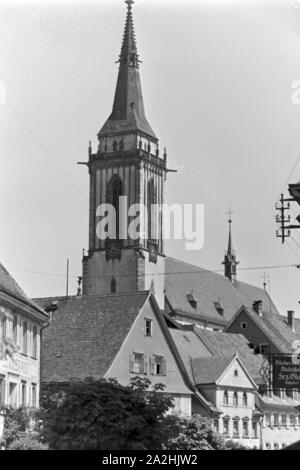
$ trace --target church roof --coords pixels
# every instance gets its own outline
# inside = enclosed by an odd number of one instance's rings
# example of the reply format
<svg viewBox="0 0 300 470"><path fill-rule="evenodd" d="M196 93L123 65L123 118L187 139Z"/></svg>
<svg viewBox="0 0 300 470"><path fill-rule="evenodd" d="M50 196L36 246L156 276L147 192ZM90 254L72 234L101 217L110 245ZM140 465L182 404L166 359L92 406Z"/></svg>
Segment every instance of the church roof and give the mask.
<svg viewBox="0 0 300 470"><path fill-rule="evenodd" d="M127 1L128 8L123 39L119 61L119 70L112 112L105 124L98 133L98 137L104 137L113 134L125 133L139 131L157 141L157 138L146 118L141 84L139 72L139 58L137 50L132 12L132 1Z"/></svg>
<svg viewBox="0 0 300 470"><path fill-rule="evenodd" d="M267 293L264 289L239 281L231 281L224 276L202 268L168 257L166 259L166 296L169 303L177 316L188 317L210 321L222 325L226 325L242 305L252 307L254 300L262 300L264 310L278 314L278 311ZM196 309L191 305L187 296L192 291L194 296L197 300Z"/></svg>
<svg viewBox="0 0 300 470"><path fill-rule="evenodd" d="M56 301L57 308L54 312L48 327L43 330L42 364L41 381L48 382L61 382L68 381L72 378L82 380L91 375L96 379L104 376L122 345L133 323L148 297L148 292L136 293L67 298L40 299L39 303L44 307Z"/></svg>
<svg viewBox="0 0 300 470"><path fill-rule="evenodd" d="M2 264L0 262L0 293L3 293L9 296L12 300L15 299L32 308L39 311L41 313L43 313L36 303L31 300L25 293L16 281Z"/></svg>

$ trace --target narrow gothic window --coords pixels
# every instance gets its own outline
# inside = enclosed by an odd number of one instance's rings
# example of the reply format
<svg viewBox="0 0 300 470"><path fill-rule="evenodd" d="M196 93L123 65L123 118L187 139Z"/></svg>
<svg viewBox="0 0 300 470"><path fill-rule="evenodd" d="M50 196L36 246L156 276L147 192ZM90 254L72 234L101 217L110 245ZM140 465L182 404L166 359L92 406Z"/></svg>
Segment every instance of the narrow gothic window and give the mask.
<svg viewBox="0 0 300 470"><path fill-rule="evenodd" d="M111 179L108 186L107 202L113 205L115 209L116 213L116 237L118 240L119 236L119 198L123 193L122 181L118 175L114 175Z"/></svg>
<svg viewBox="0 0 300 470"><path fill-rule="evenodd" d="M116 282L115 278L112 278L111 283L111 293L116 293Z"/></svg>
<svg viewBox="0 0 300 470"><path fill-rule="evenodd" d="M148 225L148 239L151 240L156 238L154 232L154 221L152 215L152 205L155 204L155 191L154 180L152 177L148 182L148 192L147 197Z"/></svg>

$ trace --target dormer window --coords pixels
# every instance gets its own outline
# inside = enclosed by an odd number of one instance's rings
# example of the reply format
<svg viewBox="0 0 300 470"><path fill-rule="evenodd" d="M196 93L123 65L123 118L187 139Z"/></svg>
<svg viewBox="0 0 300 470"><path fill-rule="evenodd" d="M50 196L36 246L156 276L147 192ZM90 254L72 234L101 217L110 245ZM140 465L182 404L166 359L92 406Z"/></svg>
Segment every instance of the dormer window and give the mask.
<svg viewBox="0 0 300 470"><path fill-rule="evenodd" d="M224 312L224 310L219 301L215 301L217 302L214 302L215 307L218 313L222 316L223 316Z"/></svg>
<svg viewBox="0 0 300 470"><path fill-rule="evenodd" d="M193 292L192 292L188 294L187 295L187 299L192 307L195 309L197 308L197 301L196 297L195 297Z"/></svg>

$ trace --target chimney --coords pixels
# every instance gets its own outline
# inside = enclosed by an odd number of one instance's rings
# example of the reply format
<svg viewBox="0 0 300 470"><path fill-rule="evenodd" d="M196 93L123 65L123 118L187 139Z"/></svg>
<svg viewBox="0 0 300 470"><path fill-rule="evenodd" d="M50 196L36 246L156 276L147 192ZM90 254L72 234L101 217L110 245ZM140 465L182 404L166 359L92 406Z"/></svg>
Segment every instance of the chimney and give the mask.
<svg viewBox="0 0 300 470"><path fill-rule="evenodd" d="M263 308L263 304L262 300L258 300L253 302L253 309L261 318L262 316Z"/></svg>
<svg viewBox="0 0 300 470"><path fill-rule="evenodd" d="M291 328L293 332L295 332L294 315L294 311L289 310L288 312L287 310L287 322L288 324Z"/></svg>

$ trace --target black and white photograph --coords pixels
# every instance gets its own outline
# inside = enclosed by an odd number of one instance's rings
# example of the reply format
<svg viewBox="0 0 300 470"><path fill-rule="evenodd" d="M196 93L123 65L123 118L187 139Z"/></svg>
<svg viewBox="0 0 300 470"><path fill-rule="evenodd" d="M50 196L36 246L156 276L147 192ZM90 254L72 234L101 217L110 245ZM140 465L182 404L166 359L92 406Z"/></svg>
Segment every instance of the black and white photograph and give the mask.
<svg viewBox="0 0 300 470"><path fill-rule="evenodd" d="M251 451L300 450L300 0L0 0L0 451L48 451L43 460L57 451L96 451L97 464L133 467L140 465L199 465L204 450Z"/></svg>

